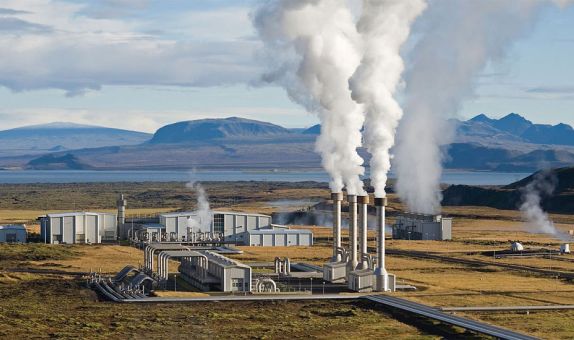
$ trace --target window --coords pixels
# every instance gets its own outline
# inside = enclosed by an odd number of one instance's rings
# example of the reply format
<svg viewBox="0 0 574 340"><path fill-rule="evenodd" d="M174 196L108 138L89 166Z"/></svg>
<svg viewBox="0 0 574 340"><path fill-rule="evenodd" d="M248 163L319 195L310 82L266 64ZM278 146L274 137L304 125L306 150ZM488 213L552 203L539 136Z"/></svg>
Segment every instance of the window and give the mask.
<svg viewBox="0 0 574 340"><path fill-rule="evenodd" d="M214 232L217 233L223 233L224 231L224 214L214 214Z"/></svg>
<svg viewBox="0 0 574 340"><path fill-rule="evenodd" d="M243 290L244 284L244 280L239 278L232 278L232 290L235 291L239 290Z"/></svg>
<svg viewBox="0 0 574 340"><path fill-rule="evenodd" d="M17 242L17 237L16 233L7 233L6 236L6 242L9 243L13 243Z"/></svg>

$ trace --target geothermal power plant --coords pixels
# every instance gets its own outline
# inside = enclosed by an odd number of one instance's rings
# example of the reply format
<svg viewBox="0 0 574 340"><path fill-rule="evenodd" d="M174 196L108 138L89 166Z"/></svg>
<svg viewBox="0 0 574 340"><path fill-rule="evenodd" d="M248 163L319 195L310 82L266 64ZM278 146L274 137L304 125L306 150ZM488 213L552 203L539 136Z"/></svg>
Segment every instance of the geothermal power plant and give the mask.
<svg viewBox="0 0 574 340"><path fill-rule="evenodd" d="M386 198L375 198L374 204L376 208L376 257L368 253L368 216L369 196L347 195L347 202L349 209L349 248L342 247L341 221L343 198L343 193L332 193L331 197L333 204L333 254L332 261L324 265L324 280L330 282L347 282L349 290L360 292L378 291L382 292L395 290L396 284L395 276L388 274L385 268L385 216Z"/></svg>

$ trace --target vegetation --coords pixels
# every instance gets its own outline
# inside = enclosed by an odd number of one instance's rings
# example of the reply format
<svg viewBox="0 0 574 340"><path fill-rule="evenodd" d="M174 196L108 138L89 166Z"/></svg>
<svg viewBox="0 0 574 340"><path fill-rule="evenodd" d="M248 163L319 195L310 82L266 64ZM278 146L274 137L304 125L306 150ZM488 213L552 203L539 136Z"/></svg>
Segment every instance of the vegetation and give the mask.
<svg viewBox="0 0 574 340"><path fill-rule="evenodd" d="M356 338L360 337L433 338L437 335L448 338L473 337L456 328L440 326L430 321L375 307L367 302L320 302L193 304L167 304L139 306L116 304L100 301L76 273L97 270L111 274L129 264L138 266L143 260L142 251L131 247L114 245L0 245L0 338L32 337L81 338L118 338L122 337L177 338L228 338L231 333L236 338ZM497 259L484 255L508 249L508 240L521 240L528 250L557 250L559 241L544 235L526 233L516 211L467 206L445 208L445 215L456 216L452 241L416 241L388 240L388 249L421 251L450 257L483 261L484 265L470 265L407 257L387 256L388 271L397 275L399 284L410 284L417 287L417 292L401 292L396 295L434 306L472 306L574 304L574 286L569 282L528 272L504 269L493 265L503 263L574 272L574 256L562 256L558 258L509 258ZM113 210L118 192L126 193L128 200L128 214L141 214L192 208L196 198L182 183L129 183L131 184L4 185L0 191L0 220L27 221L44 212L41 197L51 209L66 210L73 206L91 210ZM205 183L212 206L228 209L270 213L281 209L268 202L306 198L323 199L329 197L328 189L317 183ZM547 311L524 313L468 313L463 315L545 338L570 338L574 333L574 311ZM332 237L330 228L312 227L317 243L312 247L241 247L244 253L235 257L242 261L271 261L277 256L290 257L293 262L303 261L320 265L329 259L332 251L328 240ZM552 215L562 230L569 230L574 219L572 215ZM396 196L390 195L389 222L402 207ZM369 247L374 248L375 244L371 233ZM163 292L161 296L173 296L172 292Z"/></svg>

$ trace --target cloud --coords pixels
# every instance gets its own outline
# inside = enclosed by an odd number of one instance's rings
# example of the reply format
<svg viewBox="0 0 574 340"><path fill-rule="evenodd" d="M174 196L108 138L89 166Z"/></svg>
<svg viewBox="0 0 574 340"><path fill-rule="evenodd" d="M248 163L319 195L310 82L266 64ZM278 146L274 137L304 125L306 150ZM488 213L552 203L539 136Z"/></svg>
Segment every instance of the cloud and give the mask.
<svg viewBox="0 0 574 340"><path fill-rule="evenodd" d="M30 22L16 18L8 17L0 17L0 33L26 33L24 32L33 33L48 33L52 31L51 27Z"/></svg>
<svg viewBox="0 0 574 340"><path fill-rule="evenodd" d="M19 12L27 12L25 20L20 17L4 18L0 21L0 44L3 48L0 54L0 85L15 91L23 91L54 88L63 90L71 97L109 85L137 85L216 86L248 82L261 72L260 68L252 59L259 42L239 37L251 31L247 10L241 8L220 12L213 10L194 13L186 23L190 31L179 34L155 35L143 33L150 28L145 20L123 20L111 18L96 18L83 15L88 5L55 0L5 0L6 7ZM128 6L143 6L147 1L133 0L112 0ZM163 18L168 28L168 18ZM226 23L230 23L232 28L226 28Z"/></svg>
<svg viewBox="0 0 574 340"><path fill-rule="evenodd" d="M530 88L526 90L527 93L548 94L563 94L574 95L574 86L570 86L566 85L568 86L542 86L538 87Z"/></svg>
<svg viewBox="0 0 574 340"><path fill-rule="evenodd" d="M18 10L16 10L8 8L0 8L0 15L6 16L10 15L29 14L30 12Z"/></svg>
<svg viewBox="0 0 574 340"><path fill-rule="evenodd" d="M90 5L83 10L80 14L90 17L99 19L108 18L118 18L133 15L149 7L150 3L150 0L103 0Z"/></svg>

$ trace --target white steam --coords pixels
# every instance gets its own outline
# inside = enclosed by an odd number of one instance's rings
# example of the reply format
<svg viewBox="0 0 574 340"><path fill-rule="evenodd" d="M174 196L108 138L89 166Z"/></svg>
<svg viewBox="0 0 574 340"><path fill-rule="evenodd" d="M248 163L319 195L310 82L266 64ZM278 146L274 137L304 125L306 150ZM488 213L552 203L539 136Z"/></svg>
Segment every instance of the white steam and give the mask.
<svg viewBox="0 0 574 340"><path fill-rule="evenodd" d="M483 70L488 63L504 56L513 41L528 33L536 16L550 1L542 0L441 0L432 1L422 20L422 35L411 52L411 66L406 73L405 114L398 130L397 145L395 163L398 180L396 188L401 198L411 211L419 213L439 213L441 200L440 183L443 156L441 148L452 140L453 130L446 122L446 118L453 116L457 113L463 100L472 97L476 75ZM566 1L557 1L563 5Z"/></svg>
<svg viewBox="0 0 574 340"><path fill-rule="evenodd" d="M567 235L556 228L549 216L542 208L542 199L553 194L557 184L557 178L551 171L541 171L534 175L533 180L521 189L522 197L522 203L519 208L523 216L526 220L529 231L537 233L543 233L552 235L563 240L568 240Z"/></svg>
<svg viewBox="0 0 574 340"><path fill-rule="evenodd" d="M196 216L189 218L188 223L188 227L195 231L210 231L211 227L212 215L208 198L207 194L201 183L192 181L188 183L187 182L186 187L192 189L195 193L197 202L196 211L195 210Z"/></svg>
<svg viewBox="0 0 574 340"><path fill-rule="evenodd" d="M311 112L317 113L321 122L321 133L316 143L316 149L322 156L322 164L331 177L331 191L340 192L345 185L349 194L363 194L364 190L360 176L364 173L363 160L357 152L357 148L361 146L361 130L364 119L362 108L351 99L348 81L360 62L360 42L352 14L345 0L270 0L263 3L253 15L253 23L265 47L265 58L272 70L263 77L265 81L283 86L292 100L304 106Z"/></svg>
<svg viewBox="0 0 574 340"><path fill-rule="evenodd" d="M349 83L353 98L357 103L364 104L366 115L364 133L366 146L371 155L370 165L371 185L375 188L375 197L384 197L387 178L391 165L390 149L394 145L396 128L403 114L402 110L394 97L398 85L404 68L403 60L400 54L401 47L409 37L411 25L426 7L425 0L363 0L363 13L357 25L358 32L362 35L364 50L364 54L360 65L355 72Z"/></svg>

